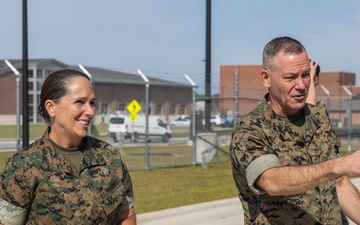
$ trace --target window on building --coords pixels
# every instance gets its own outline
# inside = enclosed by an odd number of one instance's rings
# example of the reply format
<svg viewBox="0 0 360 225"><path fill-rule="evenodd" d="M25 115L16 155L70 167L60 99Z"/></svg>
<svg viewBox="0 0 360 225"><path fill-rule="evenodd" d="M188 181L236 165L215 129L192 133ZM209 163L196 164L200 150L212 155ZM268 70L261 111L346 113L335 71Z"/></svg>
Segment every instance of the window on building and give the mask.
<svg viewBox="0 0 360 225"><path fill-rule="evenodd" d="M34 103L33 99L33 95L32 94L28 96L28 104L33 104Z"/></svg>
<svg viewBox="0 0 360 225"><path fill-rule="evenodd" d="M45 70L44 78L46 78L54 71L51 70Z"/></svg>
<svg viewBox="0 0 360 225"><path fill-rule="evenodd" d="M103 111L106 115L108 112L108 104L106 103L102 103L101 110L102 113Z"/></svg>
<svg viewBox="0 0 360 225"><path fill-rule="evenodd" d="M36 89L37 91L41 91L43 81L38 81L36 82L37 86Z"/></svg>
<svg viewBox="0 0 360 225"><path fill-rule="evenodd" d="M32 70L28 70L28 78L33 78L34 76L34 71Z"/></svg>
<svg viewBox="0 0 360 225"><path fill-rule="evenodd" d="M37 78L42 79L43 77L43 70L38 69L37 72Z"/></svg>
<svg viewBox="0 0 360 225"><path fill-rule="evenodd" d="M180 106L179 114L185 114L185 106L183 105Z"/></svg>
<svg viewBox="0 0 360 225"><path fill-rule="evenodd" d="M36 103L37 105L40 101L40 94L38 92L36 95Z"/></svg>
<svg viewBox="0 0 360 225"><path fill-rule="evenodd" d="M29 91L33 91L34 90L33 86L33 82L32 81L28 81L28 89Z"/></svg>
<svg viewBox="0 0 360 225"><path fill-rule="evenodd" d="M156 105L156 115L161 115L162 113L162 105Z"/></svg>
<svg viewBox="0 0 360 225"><path fill-rule="evenodd" d="M33 107L33 105L29 105L28 108L29 121L32 122L33 122L34 118Z"/></svg>
<svg viewBox="0 0 360 225"><path fill-rule="evenodd" d="M123 112L126 111L125 107L125 103L119 103L119 105L118 110Z"/></svg>
<svg viewBox="0 0 360 225"><path fill-rule="evenodd" d="M174 104L173 103L170 107L170 115L176 115L176 105Z"/></svg>

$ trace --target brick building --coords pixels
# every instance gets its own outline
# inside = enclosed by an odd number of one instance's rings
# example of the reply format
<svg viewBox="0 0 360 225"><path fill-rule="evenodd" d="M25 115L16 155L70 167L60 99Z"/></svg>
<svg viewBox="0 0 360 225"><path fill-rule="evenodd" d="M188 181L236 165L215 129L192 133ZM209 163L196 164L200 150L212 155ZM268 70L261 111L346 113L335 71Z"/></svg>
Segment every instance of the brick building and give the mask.
<svg viewBox="0 0 360 225"><path fill-rule="evenodd" d="M86 70L92 75L97 101L95 123L100 121L100 115L103 111L109 116L112 112L127 113L126 107L133 99L137 100L144 110L145 106L145 84L140 75L121 72L91 67L86 67ZM191 113L192 93L192 89L191 85L148 77L150 85L149 90L150 114L163 116L164 121L170 121L178 115ZM44 122L37 113L37 109L42 83L49 74L56 70L70 68L81 70L78 67L67 65L54 59L30 59L28 64L29 116L29 121L33 123ZM0 124L15 124L16 120L15 116L16 112L16 77L11 70L5 63L4 60L0 60ZM9 60L14 67L22 74L22 60ZM20 113L22 110L22 79L20 79Z"/></svg>
<svg viewBox="0 0 360 225"><path fill-rule="evenodd" d="M238 92L238 115L240 116L246 114L257 106L267 92L267 90L263 85L261 75L262 65L222 65L220 68L220 94L219 108L222 113L231 115L235 110L234 106L235 74L237 74ZM317 97L327 104L330 116L331 119L339 121L341 125L346 125L349 119L348 114L350 98L349 95L345 89L349 90L352 94L351 102L352 118L352 124L360 124L360 86L355 86L356 82L356 73L343 72L320 72L320 85L316 86Z"/></svg>

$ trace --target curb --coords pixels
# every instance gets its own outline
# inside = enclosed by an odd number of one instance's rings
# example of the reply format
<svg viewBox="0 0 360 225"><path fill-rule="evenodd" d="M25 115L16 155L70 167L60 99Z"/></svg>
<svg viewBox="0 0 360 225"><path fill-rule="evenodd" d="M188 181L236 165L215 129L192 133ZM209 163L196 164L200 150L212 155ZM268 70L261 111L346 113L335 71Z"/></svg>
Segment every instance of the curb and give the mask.
<svg viewBox="0 0 360 225"><path fill-rule="evenodd" d="M235 197L236 198L232 198L202 203L174 208L151 212L139 214L137 216L137 221L140 222L150 221L157 220L161 218L172 217L170 216L179 215L183 215L191 213L195 213L199 211L211 209L218 208L225 206L233 205L237 205L241 204L239 198Z"/></svg>

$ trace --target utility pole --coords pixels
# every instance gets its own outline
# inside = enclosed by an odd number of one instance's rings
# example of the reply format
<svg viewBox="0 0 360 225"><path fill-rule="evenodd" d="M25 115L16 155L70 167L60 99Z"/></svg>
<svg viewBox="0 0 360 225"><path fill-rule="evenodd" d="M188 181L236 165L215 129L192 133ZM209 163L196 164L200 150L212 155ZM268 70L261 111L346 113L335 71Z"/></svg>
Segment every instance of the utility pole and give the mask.
<svg viewBox="0 0 360 225"><path fill-rule="evenodd" d="M206 65L205 72L205 131L210 131L211 129L210 119L211 115L211 0L206 0L206 57L205 61Z"/></svg>
<svg viewBox="0 0 360 225"><path fill-rule="evenodd" d="M29 111L28 102L28 44L27 23L27 0L23 0L23 61L22 65L23 67L23 97L22 102L23 108L22 112L23 118L22 117L23 124L22 122L23 128L22 134L23 140L22 144L24 148L25 147L29 145L29 114L28 109Z"/></svg>

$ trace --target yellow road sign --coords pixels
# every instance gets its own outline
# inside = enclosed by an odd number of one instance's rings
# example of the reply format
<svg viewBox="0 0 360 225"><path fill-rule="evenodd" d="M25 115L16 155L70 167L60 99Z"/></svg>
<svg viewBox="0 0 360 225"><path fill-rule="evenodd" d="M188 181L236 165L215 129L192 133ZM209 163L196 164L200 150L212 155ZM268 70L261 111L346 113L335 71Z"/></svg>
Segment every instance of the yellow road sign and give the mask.
<svg viewBox="0 0 360 225"><path fill-rule="evenodd" d="M133 115L137 114L140 110L141 112L141 107L139 103L135 100L135 99L131 101L127 107L127 110Z"/></svg>
<svg viewBox="0 0 360 225"><path fill-rule="evenodd" d="M136 115L130 115L129 118L131 121L136 121L138 118L138 116Z"/></svg>

